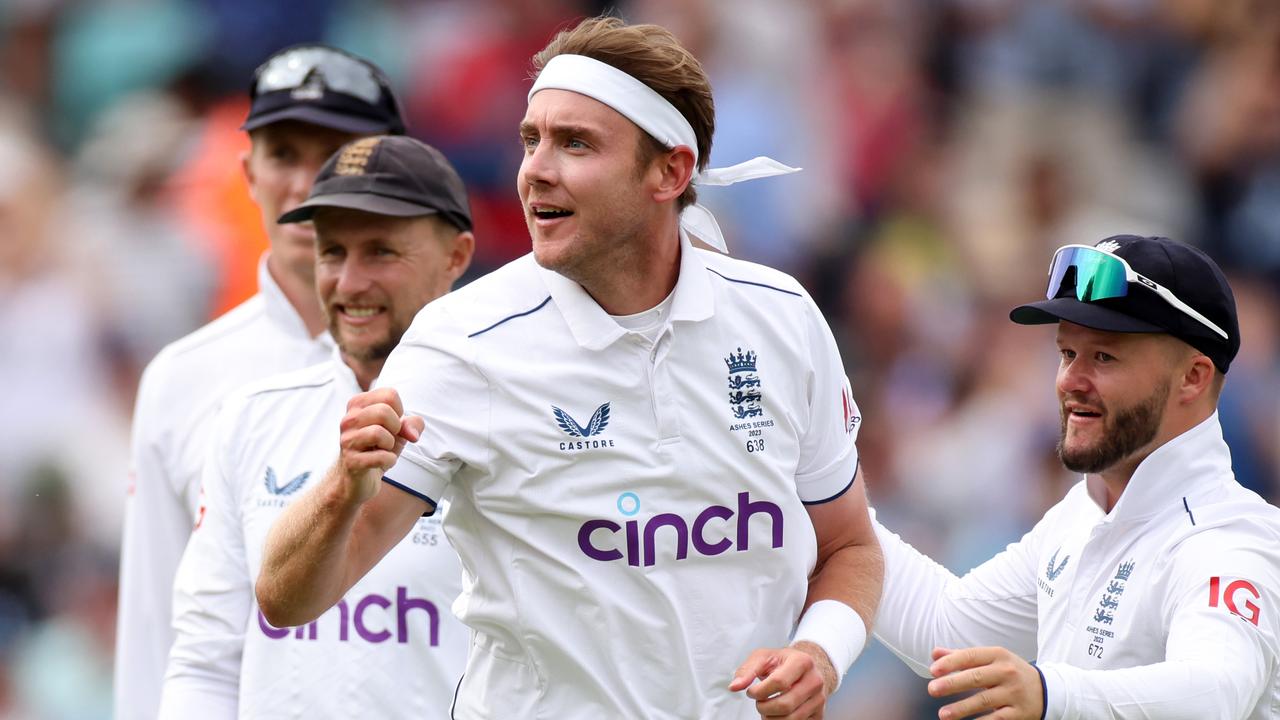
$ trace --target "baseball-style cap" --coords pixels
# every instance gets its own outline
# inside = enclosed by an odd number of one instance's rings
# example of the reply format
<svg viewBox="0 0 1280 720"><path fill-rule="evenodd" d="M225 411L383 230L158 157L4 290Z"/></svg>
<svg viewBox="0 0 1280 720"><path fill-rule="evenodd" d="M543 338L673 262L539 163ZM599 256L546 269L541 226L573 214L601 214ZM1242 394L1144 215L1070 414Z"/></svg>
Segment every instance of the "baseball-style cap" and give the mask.
<svg viewBox="0 0 1280 720"><path fill-rule="evenodd" d="M295 120L357 134L401 134L405 132L405 124L397 101L384 74L373 64L352 54L321 44L296 45L279 51L256 69L250 89L250 112L242 127L246 132L282 120Z"/></svg>
<svg viewBox="0 0 1280 720"><path fill-rule="evenodd" d="M1116 235L1092 245L1067 245L1057 250L1051 263L1046 300L1022 305L1010 311L1010 320L1022 324L1046 324L1064 320L1098 330L1117 332L1166 333L1177 337L1209 357L1224 374L1240 348L1239 328L1233 294L1221 269L1203 251L1167 238Z"/></svg>
<svg viewBox="0 0 1280 720"><path fill-rule="evenodd" d="M279 218L281 224L309 221L320 207L348 208L381 215L408 217L438 214L463 231L470 231L473 226L468 200L463 182L452 165L437 149L410 137L385 135L362 138L349 142L328 159L318 174L308 199Z"/></svg>

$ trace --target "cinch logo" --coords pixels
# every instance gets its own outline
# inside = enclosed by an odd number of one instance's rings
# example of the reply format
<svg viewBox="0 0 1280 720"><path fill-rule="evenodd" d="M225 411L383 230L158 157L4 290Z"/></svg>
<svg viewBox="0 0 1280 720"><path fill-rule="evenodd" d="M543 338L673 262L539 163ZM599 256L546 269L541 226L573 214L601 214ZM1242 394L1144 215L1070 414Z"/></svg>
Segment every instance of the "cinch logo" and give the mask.
<svg viewBox="0 0 1280 720"><path fill-rule="evenodd" d="M1224 603L1228 611L1257 626L1260 618L1260 607L1250 600L1245 600L1244 605L1249 614L1242 613L1237 605L1237 598L1240 591L1244 591L1251 595L1256 600L1261 600L1261 595L1253 584L1243 579L1235 580L1227 585L1225 591L1221 591L1221 577L1215 576L1210 579L1210 590L1209 607L1214 608L1219 607L1220 598Z"/></svg>
<svg viewBox="0 0 1280 720"><path fill-rule="evenodd" d="M279 496L286 496L292 494L301 488L309 478L310 471L305 472L295 477L283 486L279 485L276 473L270 466L266 470L264 482L266 488L271 494Z"/></svg>
<svg viewBox="0 0 1280 720"><path fill-rule="evenodd" d="M365 613L374 605L384 610L389 610L393 604L392 600L376 593L366 596L357 602L353 612L344 598L334 606L338 615L338 641L348 642L352 627L360 639L375 644L389 640L393 635L388 621L380 627L370 626ZM435 647L439 641L439 611L435 604L425 599L408 597L407 587L397 587L395 604L396 639L399 644L408 643L410 635L408 617L410 611L417 609L426 611L429 619L430 646ZM276 628L268 623L261 611L258 610L258 623L260 630L269 638L279 640L293 634L297 640L318 640L318 625L323 618L295 628ZM387 616L391 613L379 613Z"/></svg>
<svg viewBox="0 0 1280 720"><path fill-rule="evenodd" d="M784 522L781 507L769 501L751 501L748 491L737 494L737 510L721 505L712 505L699 512L690 525L682 516L672 513L657 514L645 521L627 520L623 526L610 519L592 519L583 524L578 533L578 544L583 553L597 561L608 562L625 558L630 566L653 566L656 562L656 539L659 531L666 527L676 538L676 560L686 559L691 545L696 552L704 556L715 556L734 548L740 553L749 549L750 523L753 516L764 515L769 517L773 549L783 547ZM629 517L637 515L640 509L640 498L633 492L625 492L617 498L618 511ZM623 532L625 552L619 545L617 534Z"/></svg>

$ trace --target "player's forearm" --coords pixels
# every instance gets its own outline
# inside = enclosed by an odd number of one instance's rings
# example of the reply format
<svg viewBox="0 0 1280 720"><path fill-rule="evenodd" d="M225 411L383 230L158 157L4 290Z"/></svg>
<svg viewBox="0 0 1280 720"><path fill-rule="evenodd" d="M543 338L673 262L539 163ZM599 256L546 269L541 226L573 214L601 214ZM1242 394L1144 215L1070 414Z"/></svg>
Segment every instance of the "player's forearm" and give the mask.
<svg viewBox="0 0 1280 720"><path fill-rule="evenodd" d="M335 604L359 577L352 572L353 546L357 543L354 530L361 507L344 491L344 479L335 467L330 469L322 483L285 510L270 530L265 544L262 565L255 588L259 606L269 622L278 627L294 626L312 621Z"/></svg>
<svg viewBox="0 0 1280 720"><path fill-rule="evenodd" d="M1152 717L1167 720L1241 720L1248 717L1262 690L1262 678L1250 668L1226 665L1216 662L1181 660L1123 669L1086 670L1057 663L1040 664L1046 683L1046 720L1145 720Z"/></svg>
<svg viewBox="0 0 1280 720"><path fill-rule="evenodd" d="M880 547L872 536L869 543L848 545L833 552L817 570L810 582L806 603L806 608L821 600L835 600L851 607L863 618L869 634L881 597L884 569L884 562Z"/></svg>

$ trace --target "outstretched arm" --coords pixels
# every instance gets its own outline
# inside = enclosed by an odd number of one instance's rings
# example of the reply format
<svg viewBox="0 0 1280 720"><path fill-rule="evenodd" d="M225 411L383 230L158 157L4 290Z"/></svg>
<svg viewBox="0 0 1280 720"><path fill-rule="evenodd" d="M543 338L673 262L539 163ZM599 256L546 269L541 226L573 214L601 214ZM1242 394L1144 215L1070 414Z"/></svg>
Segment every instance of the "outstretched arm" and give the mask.
<svg viewBox="0 0 1280 720"><path fill-rule="evenodd" d="M433 507L421 498L394 488L383 489L383 473L393 466L407 441L416 441L424 428L421 417L405 417L398 393L390 388L380 388L353 396L341 424L339 459L316 488L285 510L269 532L256 588L258 603L267 620L277 627L293 626L312 621L332 606L409 532L418 518Z"/></svg>
<svg viewBox="0 0 1280 720"><path fill-rule="evenodd" d="M1005 646L1024 659L1036 657L1038 617L1034 567L1040 526L1007 549L960 578L919 551L877 522L873 524L883 552L885 573L883 593L874 636L919 675L929 677L935 647L960 648L979 646Z"/></svg>

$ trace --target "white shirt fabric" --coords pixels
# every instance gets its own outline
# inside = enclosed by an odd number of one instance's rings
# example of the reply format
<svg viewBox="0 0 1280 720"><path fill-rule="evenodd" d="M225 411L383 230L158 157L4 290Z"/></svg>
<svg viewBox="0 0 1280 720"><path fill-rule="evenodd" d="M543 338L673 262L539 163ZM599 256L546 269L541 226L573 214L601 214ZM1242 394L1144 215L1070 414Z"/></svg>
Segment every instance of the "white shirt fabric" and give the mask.
<svg viewBox="0 0 1280 720"><path fill-rule="evenodd" d="M378 384L398 389L407 411L425 416L426 430L387 475L387 481L427 500L451 499L445 528L466 569L458 613L475 633L456 708L456 718L757 718L752 700L725 688L753 648L785 646L801 609L817 555L814 530L803 504L828 501L848 490L855 473L857 416L833 337L815 305L796 281L780 272L693 248L682 238L682 258L668 322L654 343L619 326L580 286L525 257L424 308L386 364Z"/></svg>
<svg viewBox="0 0 1280 720"><path fill-rule="evenodd" d="M231 396L219 416L203 478L204 499L198 524L179 566L174 590L174 639L159 717L174 720L232 718L241 718L446 718L465 663L469 634L448 609L460 591L460 565L441 532L439 517L426 517L334 606L316 621L296 629L273 629L259 612L254 593L267 533L283 509L313 489L336 458L338 429L349 399L361 390L356 379L335 348L331 361L253 384Z"/></svg>
<svg viewBox="0 0 1280 720"><path fill-rule="evenodd" d="M1112 511L1104 513L1105 485L1094 475L1077 484L1028 534L995 557L959 579L877 524L886 564L885 583L874 634L918 673L927 677L932 647L1002 646L1036 662L1045 677L1048 720L1120 719L1201 720L1277 720L1280 710L1280 511L1236 482L1216 414L1158 449L1140 464Z"/></svg>
<svg viewBox="0 0 1280 720"><path fill-rule="evenodd" d="M116 720L152 720L156 716L167 657L173 638L170 622L174 574L191 531L211 422L226 393L253 380L325 361L334 345L326 332L315 338L308 336L304 323L267 270L265 255L258 269L259 293L214 321L163 349L149 364L142 375L133 420L130 488L126 502L122 547L115 666L114 704Z"/></svg>

